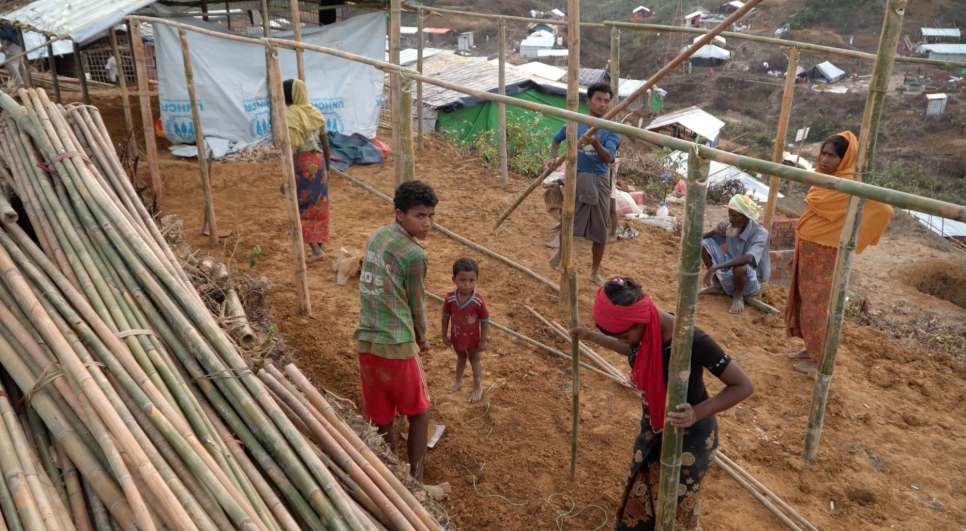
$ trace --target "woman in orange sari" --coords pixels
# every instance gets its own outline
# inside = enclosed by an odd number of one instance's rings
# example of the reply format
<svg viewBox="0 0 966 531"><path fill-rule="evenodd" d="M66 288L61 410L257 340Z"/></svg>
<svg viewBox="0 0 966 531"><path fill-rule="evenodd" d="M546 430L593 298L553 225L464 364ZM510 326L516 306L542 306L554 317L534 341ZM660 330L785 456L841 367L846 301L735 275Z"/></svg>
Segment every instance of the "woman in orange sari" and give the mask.
<svg viewBox="0 0 966 531"><path fill-rule="evenodd" d="M293 154L296 177L296 187L303 239L310 247L312 252L308 260L318 260L325 256L321 244L329 242L329 230L328 169L330 162L330 154L325 119L319 110L310 104L306 86L302 80L287 80L282 84L286 106L286 115Z"/></svg>
<svg viewBox="0 0 966 531"><path fill-rule="evenodd" d="M850 196L843 193L811 186L806 197L807 208L796 224L796 245L791 277L791 284L786 309L786 326L789 337L799 337L805 341L805 349L791 354L790 358L805 360L795 365L795 369L807 373L816 371L825 336L828 309L832 288L832 282L840 237ZM841 178L852 180L857 156L857 138L848 130L827 138L822 146L817 166L819 172ZM868 245L877 245L894 213L889 205L867 200L861 222L855 252L860 254Z"/></svg>

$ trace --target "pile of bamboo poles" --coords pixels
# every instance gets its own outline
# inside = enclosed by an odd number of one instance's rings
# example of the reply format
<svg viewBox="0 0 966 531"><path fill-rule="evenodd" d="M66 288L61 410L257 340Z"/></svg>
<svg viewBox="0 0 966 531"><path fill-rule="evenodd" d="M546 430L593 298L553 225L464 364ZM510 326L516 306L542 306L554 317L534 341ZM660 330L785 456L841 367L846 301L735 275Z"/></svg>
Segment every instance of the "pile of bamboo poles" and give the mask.
<svg viewBox="0 0 966 531"><path fill-rule="evenodd" d="M65 108L52 104L43 91L20 89L19 101L0 93L0 175L5 190L12 190L22 202L35 239L18 224L18 216L4 197L0 202L0 366L0 448L2 529L196 529L296 530L301 529L442 529L432 516L349 428L294 365L282 372L270 365L251 370L236 345L208 311L126 177L96 109L81 105ZM23 400L20 419L13 406Z"/></svg>

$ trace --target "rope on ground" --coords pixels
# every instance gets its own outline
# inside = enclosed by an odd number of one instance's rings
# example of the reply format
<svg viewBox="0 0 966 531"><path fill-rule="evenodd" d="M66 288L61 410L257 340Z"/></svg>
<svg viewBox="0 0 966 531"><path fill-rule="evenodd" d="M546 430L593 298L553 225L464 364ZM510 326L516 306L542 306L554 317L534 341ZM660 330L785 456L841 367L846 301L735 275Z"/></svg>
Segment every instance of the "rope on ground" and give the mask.
<svg viewBox="0 0 966 531"><path fill-rule="evenodd" d="M571 496L560 493L552 493L545 498L539 497L534 498L521 502L515 502L504 496L499 494L482 494L479 490L477 484L477 476L465 466L461 464L460 466L472 477L472 483L474 491L479 498L496 498L501 500L510 505L517 507L523 507L535 502L540 501L544 502L556 515L556 522L558 531L563 531L565 520L575 518L588 509L598 509L604 516L604 520L596 527L591 531L598 531L604 528L607 524L609 519L607 511L598 505L587 505L575 511L577 507L575 500ZM554 498L562 498L569 502L570 508L564 511L557 507L554 503ZM486 465L486 462L480 468L480 473Z"/></svg>

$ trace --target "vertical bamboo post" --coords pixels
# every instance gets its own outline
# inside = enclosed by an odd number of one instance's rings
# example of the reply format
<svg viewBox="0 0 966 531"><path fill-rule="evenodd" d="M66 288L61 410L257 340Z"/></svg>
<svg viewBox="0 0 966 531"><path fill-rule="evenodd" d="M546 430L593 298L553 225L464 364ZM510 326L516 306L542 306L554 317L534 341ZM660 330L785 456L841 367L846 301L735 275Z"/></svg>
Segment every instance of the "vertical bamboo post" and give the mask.
<svg viewBox="0 0 966 531"><path fill-rule="evenodd" d="M112 27L109 32L112 49L118 71L118 78L120 87L126 127L126 131L129 135L134 128L132 115L127 87L126 75L124 71L121 54L118 45L116 34Z"/></svg>
<svg viewBox="0 0 966 531"><path fill-rule="evenodd" d="M798 65L798 51L796 47L791 47L788 60L788 64L773 153L773 162L781 163L783 159L785 143L790 117ZM763 226L770 231L777 204L778 189L780 184L780 178L772 175L769 182L769 191L764 213Z"/></svg>
<svg viewBox="0 0 966 531"><path fill-rule="evenodd" d="M392 123L392 144L395 182L397 185L403 182L405 173L405 164L401 134L402 121L401 84L399 72L390 72L390 99ZM401 0L391 0L390 4L389 53L389 62L396 65L400 65L401 4Z"/></svg>
<svg viewBox="0 0 966 531"><path fill-rule="evenodd" d="M34 86L30 69L30 64L28 54L26 52L23 56L15 60L21 64L22 66L24 77L23 81L29 89L34 87ZM20 43L24 50L28 49L25 43L23 28L18 26L17 30Z"/></svg>
<svg viewBox="0 0 966 531"><path fill-rule="evenodd" d="M500 163L501 181L508 182L507 128L506 107L504 103L498 103L498 127L500 158ZM501 96L506 94L505 78L506 58L506 21L502 17L499 21L498 43L499 53L499 59L498 63L499 71L498 92Z"/></svg>
<svg viewBox="0 0 966 531"><path fill-rule="evenodd" d="M136 75L144 141L149 170L152 191L154 196L154 207L156 212L161 213L163 200L163 183L160 177L157 146L151 102L149 81L148 79L144 49L139 22L129 20L128 25L131 47L132 45L134 67Z"/></svg>
<svg viewBox="0 0 966 531"><path fill-rule="evenodd" d="M566 125L566 162L560 250L561 255L561 305L566 299L570 318L571 329L579 324L577 304L577 282L573 256L575 201L576 200L578 124L569 120ZM566 99L567 109L573 112L578 112L579 100L579 89L578 78L580 65L579 0L567 0L568 58L567 93ZM574 337L571 346L572 370L572 420L571 463L570 472L572 480L576 478L579 414L579 365L580 361L579 340Z"/></svg>
<svg viewBox="0 0 966 531"><path fill-rule="evenodd" d="M76 42L72 42L73 50L73 54L75 65L75 69L82 95L82 100L85 105L90 105L90 101L84 65L80 47Z"/></svg>
<svg viewBox="0 0 966 531"><path fill-rule="evenodd" d="M260 10L261 12L263 32L263 36L267 38L270 37L271 29L270 12L269 7L268 0L261 0L260 4L261 8Z"/></svg>
<svg viewBox="0 0 966 531"><path fill-rule="evenodd" d="M281 69L276 49L266 46L266 51L271 109L273 136L281 154L280 162L287 214L289 219L290 235L292 246L295 281L298 298L298 310L301 315L311 315L311 308L300 216L299 215L294 162L285 111L285 106L282 83Z"/></svg>
<svg viewBox="0 0 966 531"><path fill-rule="evenodd" d="M424 132L424 118L423 95L422 91L423 85L421 80L417 80L416 84L417 124L418 151L423 152ZM423 70L424 40L424 21L422 8L417 8L417 62L416 69L418 73L422 74Z"/></svg>
<svg viewBox="0 0 966 531"><path fill-rule="evenodd" d="M290 15L293 32L293 40L296 42L301 42L301 20L298 0L290 0ZM298 79L305 81L305 76L303 50L300 48L295 48Z"/></svg>
<svg viewBox="0 0 966 531"><path fill-rule="evenodd" d="M58 78L57 67L52 44L47 43L46 48L48 63L48 67L51 74L53 90L56 103L61 104L61 99L60 88Z"/></svg>
<svg viewBox="0 0 966 531"><path fill-rule="evenodd" d="M400 108L401 128L399 133L400 137L401 149L399 156L402 162L403 173L402 177L404 181L411 181L415 180L415 157L413 147L412 85L412 81L408 79L404 86L400 86Z"/></svg>
<svg viewBox="0 0 966 531"><path fill-rule="evenodd" d="M668 368L668 384L661 458L661 468L657 514L659 529L673 531L675 526L684 429L673 427L667 419L667 413L675 410L676 405L686 402L688 385L701 256L701 238L707 190L708 161L700 158L696 146L691 147L688 160L688 176L679 278L678 297L673 334L672 352Z"/></svg>
<svg viewBox="0 0 966 531"><path fill-rule="evenodd" d="M619 80L620 70L619 66L620 50L620 29L615 26L611 27L610 55L609 72L611 83L611 87L613 94L610 107L614 107L620 102L619 91Z"/></svg>
<svg viewBox="0 0 966 531"><path fill-rule="evenodd" d="M807 463L815 463L823 425L825 409L833 373L835 360L840 341L851 266L865 200L852 195L849 202L837 255L827 318L827 327L806 426L803 457ZM859 181L873 169L875 149L882 111L893 66L907 0L888 0L886 7L879 45L862 122L855 173L855 180Z"/></svg>
<svg viewBox="0 0 966 531"><path fill-rule="evenodd" d="M207 16L208 12L208 1L206 0L200 0L200 8L203 15L202 16L203 21L207 22L209 21L209 17Z"/></svg>
<svg viewBox="0 0 966 531"><path fill-rule="evenodd" d="M227 30L232 31L232 17L230 3L226 1L225 3L226 21Z"/></svg>
<svg viewBox="0 0 966 531"><path fill-rule="evenodd" d="M218 244L218 236L216 220L207 161L208 155L204 138L199 105L197 99L186 29L180 28L179 33L184 65L184 70L193 124L204 202L205 214L210 243L214 245Z"/></svg>

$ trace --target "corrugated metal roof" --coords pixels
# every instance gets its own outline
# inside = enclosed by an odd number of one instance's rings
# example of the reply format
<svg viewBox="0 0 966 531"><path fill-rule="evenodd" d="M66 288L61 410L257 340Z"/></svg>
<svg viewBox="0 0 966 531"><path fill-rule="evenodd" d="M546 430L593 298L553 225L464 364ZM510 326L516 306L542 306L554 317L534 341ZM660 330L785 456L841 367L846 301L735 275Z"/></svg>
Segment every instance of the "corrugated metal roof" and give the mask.
<svg viewBox="0 0 966 531"><path fill-rule="evenodd" d="M646 127L647 130L652 130L676 123L681 125L703 137L712 140L716 139L720 131L726 124L712 115L695 106L674 112L657 117L651 124Z"/></svg>
<svg viewBox="0 0 966 531"><path fill-rule="evenodd" d="M535 61L521 65L516 65L516 68L528 74L553 81L561 81L567 76L567 70Z"/></svg>
<svg viewBox="0 0 966 531"><path fill-rule="evenodd" d="M578 75L578 83L583 86L589 86L595 83L603 82L609 80L610 77L608 72L602 69L580 68Z"/></svg>
<svg viewBox="0 0 966 531"><path fill-rule="evenodd" d="M725 38L720 36L715 36L712 41L721 45L722 46L726 46L726 42L727 42ZM703 35L699 35L693 39L692 43L695 43L703 37Z"/></svg>
<svg viewBox="0 0 966 531"><path fill-rule="evenodd" d="M429 34L434 34L443 35L453 31L452 29L446 28L424 28L424 33Z"/></svg>
<svg viewBox="0 0 966 531"><path fill-rule="evenodd" d="M943 43L939 44L924 44L919 46L917 51L920 53L927 52L942 54L966 54L966 44L958 44Z"/></svg>
<svg viewBox="0 0 966 531"><path fill-rule="evenodd" d="M49 36L69 37L76 42L83 42L121 22L123 17L157 1L155 0L69 0L37 0L18 9L0 14L0 20L4 20Z"/></svg>
<svg viewBox="0 0 966 531"><path fill-rule="evenodd" d="M414 65L417 61L418 49L409 48L400 51L400 65L405 66ZM436 48L423 48L423 55L424 61L430 57L443 54L454 54L456 51ZM386 51L386 61L389 62L389 53Z"/></svg>
<svg viewBox="0 0 966 531"><path fill-rule="evenodd" d="M520 43L520 46L543 48L552 48L556 41L556 36L550 32L542 30L538 30L530 35Z"/></svg>
<svg viewBox="0 0 966 531"><path fill-rule="evenodd" d="M537 57L565 57L569 55L569 51L566 49L541 49L537 51Z"/></svg>
<svg viewBox="0 0 966 531"><path fill-rule="evenodd" d="M946 237L966 237L966 223L955 220L947 219L917 211L907 210L908 213L916 217L921 224L936 233Z"/></svg>
<svg viewBox="0 0 966 531"><path fill-rule="evenodd" d="M453 54L435 56L423 62L423 74L440 80L465 86L477 90L497 93L499 86L499 67L486 62L474 60ZM472 103L473 98L461 93L425 83L423 89L423 100L425 105L446 110L451 110L461 107L467 102ZM516 69L507 68L505 75L505 84L510 94L510 87L532 83L528 77Z"/></svg>
<svg viewBox="0 0 966 531"><path fill-rule="evenodd" d="M943 93L936 93L932 94L926 94L927 100L931 100L946 99L948 98L947 94Z"/></svg>
<svg viewBox="0 0 966 531"><path fill-rule="evenodd" d="M923 27L921 30L922 35L928 37L952 37L959 38L961 35L960 29L956 28L927 28Z"/></svg>
<svg viewBox="0 0 966 531"><path fill-rule="evenodd" d="M691 13L687 15L685 15L684 19L690 19L700 15L701 16L703 16L707 13L704 12L699 10Z"/></svg>

